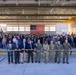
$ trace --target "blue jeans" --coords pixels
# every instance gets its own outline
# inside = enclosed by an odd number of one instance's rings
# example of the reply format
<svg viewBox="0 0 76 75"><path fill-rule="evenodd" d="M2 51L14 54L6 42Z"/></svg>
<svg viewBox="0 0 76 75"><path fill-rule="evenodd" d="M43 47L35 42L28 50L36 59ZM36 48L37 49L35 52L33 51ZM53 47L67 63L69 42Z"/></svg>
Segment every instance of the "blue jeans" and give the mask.
<svg viewBox="0 0 76 75"><path fill-rule="evenodd" d="M8 51L8 62L11 63L9 62L13 63L13 53L9 53Z"/></svg>

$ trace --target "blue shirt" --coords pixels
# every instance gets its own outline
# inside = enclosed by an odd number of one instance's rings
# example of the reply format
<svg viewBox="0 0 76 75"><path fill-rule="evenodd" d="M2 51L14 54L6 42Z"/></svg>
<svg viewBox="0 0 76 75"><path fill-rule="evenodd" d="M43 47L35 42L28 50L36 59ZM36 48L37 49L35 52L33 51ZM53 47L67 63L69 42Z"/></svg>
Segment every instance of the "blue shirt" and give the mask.
<svg viewBox="0 0 76 75"><path fill-rule="evenodd" d="M23 44L23 48L26 48L26 44L24 42Z"/></svg>
<svg viewBox="0 0 76 75"><path fill-rule="evenodd" d="M16 44L17 49L18 48L18 44Z"/></svg>
<svg viewBox="0 0 76 75"><path fill-rule="evenodd" d="M32 44L30 44L30 48L32 49Z"/></svg>

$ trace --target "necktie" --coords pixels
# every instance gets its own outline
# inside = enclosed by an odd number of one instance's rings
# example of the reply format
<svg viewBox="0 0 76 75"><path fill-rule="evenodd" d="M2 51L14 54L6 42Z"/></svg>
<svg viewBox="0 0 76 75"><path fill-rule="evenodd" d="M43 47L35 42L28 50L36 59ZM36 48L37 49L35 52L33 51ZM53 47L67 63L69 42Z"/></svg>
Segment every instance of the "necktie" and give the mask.
<svg viewBox="0 0 76 75"><path fill-rule="evenodd" d="M32 45L30 43L30 47L32 50Z"/></svg>
<svg viewBox="0 0 76 75"><path fill-rule="evenodd" d="M18 48L18 44L16 44L17 49Z"/></svg>
<svg viewBox="0 0 76 75"><path fill-rule="evenodd" d="M25 42L24 44L24 49L25 47Z"/></svg>

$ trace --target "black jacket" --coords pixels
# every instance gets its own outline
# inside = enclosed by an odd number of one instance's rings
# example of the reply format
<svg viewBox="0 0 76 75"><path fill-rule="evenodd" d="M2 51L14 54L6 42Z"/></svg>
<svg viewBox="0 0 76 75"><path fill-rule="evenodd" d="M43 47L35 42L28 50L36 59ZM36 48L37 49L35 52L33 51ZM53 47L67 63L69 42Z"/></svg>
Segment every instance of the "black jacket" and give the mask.
<svg viewBox="0 0 76 75"><path fill-rule="evenodd" d="M30 44L27 45L28 53L30 53L34 51L29 49L35 49L34 48L34 45L32 44L31 43L32 47L32 48L30 46Z"/></svg>

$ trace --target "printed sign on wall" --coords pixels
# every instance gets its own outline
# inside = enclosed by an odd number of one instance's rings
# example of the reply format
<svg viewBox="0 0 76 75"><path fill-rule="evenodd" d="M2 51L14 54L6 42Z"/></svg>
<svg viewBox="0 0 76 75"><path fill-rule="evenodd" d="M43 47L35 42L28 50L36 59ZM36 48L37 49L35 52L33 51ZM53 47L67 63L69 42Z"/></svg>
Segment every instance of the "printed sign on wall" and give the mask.
<svg viewBox="0 0 76 75"><path fill-rule="evenodd" d="M56 34L67 34L68 32L68 24L57 24L56 27Z"/></svg>

